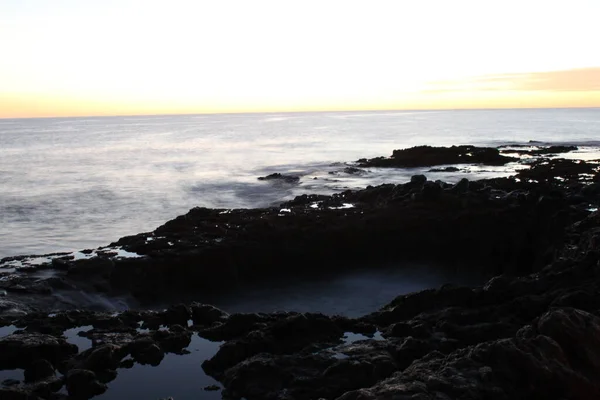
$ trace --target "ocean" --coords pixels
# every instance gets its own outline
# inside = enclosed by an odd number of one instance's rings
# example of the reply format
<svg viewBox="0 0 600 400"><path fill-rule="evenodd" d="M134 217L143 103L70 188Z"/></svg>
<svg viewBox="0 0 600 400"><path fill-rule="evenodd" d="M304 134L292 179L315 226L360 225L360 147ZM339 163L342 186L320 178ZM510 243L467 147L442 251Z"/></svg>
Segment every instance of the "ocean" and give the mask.
<svg viewBox="0 0 600 400"><path fill-rule="evenodd" d="M460 179L509 175L518 165L495 168L472 166L469 173L428 173L424 170L369 169L367 174L356 176L340 172L345 166L362 157L389 156L394 149L424 144L435 145L470 144L492 146L527 143L531 140L547 143L571 143L582 147L569 157L595 157L600 143L600 109L522 109L503 110L401 111L241 114L22 119L0 119L0 257L77 250L105 245L123 236L151 230L193 207L245 208L269 206L305 193L329 193L388 182L401 184L417 173L426 172L429 178L456 181ZM258 181L258 177L274 172L299 175L301 183L289 184Z"/></svg>

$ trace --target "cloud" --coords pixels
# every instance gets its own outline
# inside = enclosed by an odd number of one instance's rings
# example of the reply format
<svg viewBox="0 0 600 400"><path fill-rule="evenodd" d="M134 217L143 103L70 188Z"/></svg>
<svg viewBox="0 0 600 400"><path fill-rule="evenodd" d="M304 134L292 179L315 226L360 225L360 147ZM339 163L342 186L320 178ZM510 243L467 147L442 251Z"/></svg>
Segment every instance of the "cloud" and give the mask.
<svg viewBox="0 0 600 400"><path fill-rule="evenodd" d="M583 68L554 71L487 75L458 80L431 82L423 92L446 92L469 91L495 91L499 90L522 91L581 91L585 92L592 91L600 91L600 67Z"/></svg>

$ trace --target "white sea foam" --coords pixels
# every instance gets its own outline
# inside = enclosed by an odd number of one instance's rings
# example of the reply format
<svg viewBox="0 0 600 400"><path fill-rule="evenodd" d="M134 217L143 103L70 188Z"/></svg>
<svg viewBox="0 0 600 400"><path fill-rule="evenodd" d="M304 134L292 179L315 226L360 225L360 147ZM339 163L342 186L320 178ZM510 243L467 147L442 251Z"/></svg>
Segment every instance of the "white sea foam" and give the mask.
<svg viewBox="0 0 600 400"><path fill-rule="evenodd" d="M417 112L365 112L138 117L134 118L116 117L81 119L16 120L0 125L0 175L2 182L0 197L0 257L22 254L36 254L99 247L126 235L150 231L196 206L226 209L268 207L307 193L326 194L383 183L405 183L416 173L425 173L430 180L440 179L453 182L465 177L472 179L510 174L510 169L472 169L467 173L429 173L427 168L396 170L372 168L364 175L328 174L344 168L345 163L365 157L389 156L394 149L423 144L436 145L468 144L483 145L523 144L527 145L568 144L581 145L580 150L560 156L589 159L600 158L597 130L600 120L598 110L570 109L566 110L496 110ZM286 174L301 170L302 182L297 185L260 185L256 178L265 170Z"/></svg>
<svg viewBox="0 0 600 400"><path fill-rule="evenodd" d="M334 207L329 207L329 209L348 209L356 207L352 204L348 203L343 203L342 206Z"/></svg>

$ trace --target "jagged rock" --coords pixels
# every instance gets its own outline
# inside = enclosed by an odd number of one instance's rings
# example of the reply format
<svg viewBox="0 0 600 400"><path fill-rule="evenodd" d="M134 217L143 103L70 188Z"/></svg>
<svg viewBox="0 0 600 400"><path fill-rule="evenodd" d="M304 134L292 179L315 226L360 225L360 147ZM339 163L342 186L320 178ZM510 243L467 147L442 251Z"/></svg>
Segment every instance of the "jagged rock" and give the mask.
<svg viewBox="0 0 600 400"><path fill-rule="evenodd" d="M4 296L0 296L0 317L19 317L24 316L33 311L32 307L22 303L11 300L9 300Z"/></svg>
<svg viewBox="0 0 600 400"><path fill-rule="evenodd" d="M160 348L167 352L176 353L181 353L190 343L192 333L179 325L172 325L169 331L157 331L152 334L152 338L159 344Z"/></svg>
<svg viewBox="0 0 600 400"><path fill-rule="evenodd" d="M531 180L541 183L561 183L566 182L571 183L581 181L593 181L598 175L598 169L599 163L595 161L589 161L562 159L541 159L532 161L530 169L518 170L517 178L525 180Z"/></svg>
<svg viewBox="0 0 600 400"><path fill-rule="evenodd" d="M344 173L354 175L360 175L366 173L366 171L362 169L354 167L345 167L343 171Z"/></svg>
<svg viewBox="0 0 600 400"><path fill-rule="evenodd" d="M159 365L164 357L164 352L161 348L155 341L150 338L141 338L131 343L129 347L132 357L135 361L141 364Z"/></svg>
<svg viewBox="0 0 600 400"><path fill-rule="evenodd" d="M233 314L222 323L208 329L201 330L199 333L201 336L211 340L228 340L243 336L252 331L266 327L266 323L272 321L272 319L264 315L253 313L249 313L247 314Z"/></svg>
<svg viewBox="0 0 600 400"><path fill-rule="evenodd" d="M433 168L428 171L429 172L459 172L460 170L459 168L450 166L449 167L437 168Z"/></svg>
<svg viewBox="0 0 600 400"><path fill-rule="evenodd" d="M254 355L261 353L288 354L302 349L312 343L321 341L323 342L334 341L340 338L343 333L337 325L329 318L320 314L297 314L273 322L261 331L253 330L245 336L226 343L222 345L216 355L202 364L203 368L209 373L219 376L228 368Z"/></svg>
<svg viewBox="0 0 600 400"><path fill-rule="evenodd" d="M77 353L77 346L68 343L63 339L49 335L36 333L23 333L6 336L0 339L0 354L2 354L0 364L0 368L28 368L35 361L39 359L43 359L47 360L54 365L56 365L71 356Z"/></svg>
<svg viewBox="0 0 600 400"><path fill-rule="evenodd" d="M429 181L424 183L421 193L424 200L433 201L439 199L442 194L443 189L438 183Z"/></svg>
<svg viewBox="0 0 600 400"><path fill-rule="evenodd" d="M26 382L32 382L42 380L54 376L55 374L53 365L45 359L38 359L33 361L29 367L25 369L24 373L24 377Z"/></svg>
<svg viewBox="0 0 600 400"><path fill-rule="evenodd" d="M97 256L89 259L85 259L73 261L69 262L67 273L71 275L87 275L97 274L107 276L109 276L115 266L113 260L107 257L103 257Z"/></svg>
<svg viewBox="0 0 600 400"><path fill-rule="evenodd" d="M229 314L211 305L206 304L192 303L190 307L191 308L192 318L195 325L209 326L216 322L222 322L229 317Z"/></svg>
<svg viewBox="0 0 600 400"><path fill-rule="evenodd" d="M484 399L513 399L517 398L562 399L566 398L593 399L600 396L600 385L598 381L600 370L597 351L600 334L600 320L591 314L572 309L560 309L547 312L532 326L527 326L513 338L497 340L458 350L447 356L437 352L433 352L415 362L404 371L371 387L345 393L337 400L380 399L403 399L428 398L429 393L438 393L439 398Z"/></svg>
<svg viewBox="0 0 600 400"><path fill-rule="evenodd" d="M427 181L427 177L424 175L413 175L410 180L411 183L417 185L422 185Z"/></svg>
<svg viewBox="0 0 600 400"><path fill-rule="evenodd" d="M298 176L288 175L284 175L280 173L274 173L263 177L259 177L258 180L262 180L269 181L273 180L280 181L287 183L298 183L300 179Z"/></svg>
<svg viewBox="0 0 600 400"><path fill-rule="evenodd" d="M410 148L398 150L394 150L390 158L381 157L370 159L362 159L357 161L359 165L365 167L391 167L410 168L426 166L431 166L451 164L459 164L478 163L488 165L503 165L509 162L516 161L516 158L501 155L498 149L494 148L470 146L466 145L462 146L441 147L423 146L418 146Z"/></svg>
<svg viewBox="0 0 600 400"><path fill-rule="evenodd" d="M187 326L189 321L192 317L192 313L190 309L187 305L182 304L178 304L169 307L164 313L164 318L166 325L178 325Z"/></svg>
<svg viewBox="0 0 600 400"><path fill-rule="evenodd" d="M75 362L75 368L90 370L97 373L106 370L114 370L118 367L122 358L127 354L126 350L117 345L108 343L103 345L92 348L77 356Z"/></svg>
<svg viewBox="0 0 600 400"><path fill-rule="evenodd" d="M66 373L66 387L69 395L76 399L88 399L94 396L104 393L107 389L106 385L99 382L95 373L89 370L73 369Z"/></svg>
<svg viewBox="0 0 600 400"><path fill-rule="evenodd" d="M453 191L459 193L464 193L468 192L470 183L468 179L464 178L463 178L450 189Z"/></svg>

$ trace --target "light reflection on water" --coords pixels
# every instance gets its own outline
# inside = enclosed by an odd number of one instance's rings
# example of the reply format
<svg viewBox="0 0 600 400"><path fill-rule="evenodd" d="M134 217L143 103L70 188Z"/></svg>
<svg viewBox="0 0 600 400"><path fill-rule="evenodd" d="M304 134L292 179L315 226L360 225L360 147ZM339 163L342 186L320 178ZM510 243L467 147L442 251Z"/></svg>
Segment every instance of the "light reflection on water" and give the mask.
<svg viewBox="0 0 600 400"><path fill-rule="evenodd" d="M64 334L68 343L73 344L77 346L80 353L91 348L92 347L92 343L91 339L83 336L78 336L79 332L87 332L93 329L93 326L82 326L69 329L65 330L63 334Z"/></svg>
<svg viewBox="0 0 600 400"><path fill-rule="evenodd" d="M24 380L24 370L22 369L13 369L11 370L0 370L0 387L3 387L2 383L7 380L11 380L22 381Z"/></svg>
<svg viewBox="0 0 600 400"><path fill-rule="evenodd" d="M596 109L573 109L569 110L494 110L427 112L385 112L217 115L3 120L0 128L0 256L79 250L104 245L126 235L150 230L196 206L231 208L265 206L308 192L324 193L386 182L401 183L420 170L374 170L364 176L331 175L327 173L344 167L330 164L390 154L393 149L423 144L442 145L462 144L491 145L526 142L530 140L580 143L596 140L600 111ZM297 187L256 181L256 177L272 172L296 172L303 176ZM466 174L429 174L430 179L457 180ZM508 173L490 168L470 177Z"/></svg>
<svg viewBox="0 0 600 400"><path fill-rule="evenodd" d="M317 279L290 279L266 282L259 285L248 285L235 288L235 295L228 294L222 297L193 297L189 299L213 304L231 313L290 311L323 313L330 315L342 315L350 317L359 317L378 310L399 295L437 287L450 283L467 285L481 283L484 278L473 273L446 272L433 266L413 265L401 268L381 267L371 270L365 268L327 277L322 275Z"/></svg>
<svg viewBox="0 0 600 400"><path fill-rule="evenodd" d="M294 280L270 282L263 286L237 288L234 296L218 299L200 299L221 307L230 312L260 312L283 311L318 312L356 317L372 312L401 294L439 286L448 282L465 283L478 278L471 276L467 279L457 273L442 273L435 268L421 265L410 268L379 268L375 270L364 269L354 270L343 275L327 277L316 280ZM167 354L158 366L135 364L131 369L119 368L116 379L108 383L108 391L94 399L107 400L123 400L135 398L157 399L171 397L178 400L207 399L221 399L221 391L204 391L208 385L219 385L217 381L205 374L201 367L202 362L216 355L221 342L211 342L194 334L187 349L190 353L185 355ZM81 352L91 347L91 340L77 335L80 331L88 331L92 326L81 326L64 331L64 335L69 343L76 344ZM383 340L379 331L372 337L346 331L343 344L348 345L360 340L370 339ZM0 377L23 380L22 370L0 371ZM12 333L17 328L11 326L0 328L0 336ZM333 351L332 357L345 358L345 354Z"/></svg>
<svg viewBox="0 0 600 400"><path fill-rule="evenodd" d="M216 399L221 399L221 391L205 391L204 388L210 385L216 385L221 386L217 381L206 375L201 367L203 361L215 355L221 343L208 341L194 334L187 349L191 354L181 355L167 353L164 358L158 366L142 365L137 364L129 369L119 368L117 378L113 381L108 383L108 392L93 399L104 400L156 399L171 397L177 400Z"/></svg>

